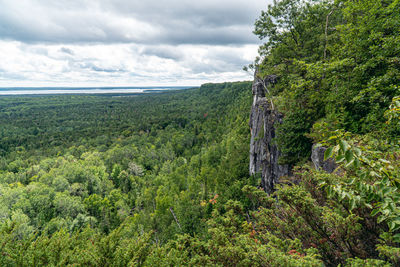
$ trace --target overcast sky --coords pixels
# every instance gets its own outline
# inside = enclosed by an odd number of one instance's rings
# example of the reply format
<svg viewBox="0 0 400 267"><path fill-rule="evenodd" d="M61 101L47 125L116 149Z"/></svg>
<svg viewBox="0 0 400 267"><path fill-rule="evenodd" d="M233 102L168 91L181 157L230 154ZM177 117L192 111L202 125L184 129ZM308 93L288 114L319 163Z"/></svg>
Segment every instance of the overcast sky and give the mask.
<svg viewBox="0 0 400 267"><path fill-rule="evenodd" d="M251 79L251 75L241 70L243 66L252 62L257 54L257 49L260 42L252 33L254 22L270 0L98 0L0 0L0 86L133 86L156 85L197 85L207 82L215 82L245 80Z"/></svg>

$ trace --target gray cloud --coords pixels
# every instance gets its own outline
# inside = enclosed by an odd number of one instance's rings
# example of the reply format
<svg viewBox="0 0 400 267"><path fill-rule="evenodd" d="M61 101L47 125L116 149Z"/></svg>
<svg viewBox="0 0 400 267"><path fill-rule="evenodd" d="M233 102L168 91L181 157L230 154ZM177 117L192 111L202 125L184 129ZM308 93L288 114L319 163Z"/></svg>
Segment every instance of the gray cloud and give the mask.
<svg viewBox="0 0 400 267"><path fill-rule="evenodd" d="M251 32L253 22L264 5L264 0L210 0L194 1L190 0L148 1L137 0L131 1L127 0L55 1L51 0L31 1L0 0L0 38L5 39L18 40L24 42L71 43L126 43L155 44L241 44L258 42Z"/></svg>
<svg viewBox="0 0 400 267"><path fill-rule="evenodd" d="M138 17L144 20L150 19L154 23L161 25L171 22L180 21L189 21L196 26L205 25L213 26L247 24L252 23L255 17L260 11L260 9L266 6L266 1L250 0L245 1L239 0L204 0L200 1L184 0L137 1L115 0L108 1L103 1L104 6L116 12L126 14L130 16Z"/></svg>
<svg viewBox="0 0 400 267"><path fill-rule="evenodd" d="M178 49L176 47L168 46L145 46L140 52L141 55L153 55L162 58L176 60L181 60L184 56L182 52Z"/></svg>
<svg viewBox="0 0 400 267"><path fill-rule="evenodd" d="M2 57L0 64L0 86L19 85L66 85L70 86L87 85L152 85L156 84L181 85L196 85L204 82L238 80L251 78L241 71L242 66L251 63L257 52L257 46L260 42L252 33L254 21L271 0L140 0L20 0L0 0L0 53Z"/></svg>
<svg viewBox="0 0 400 267"><path fill-rule="evenodd" d="M70 49L65 47L61 47L59 51L66 54L73 55L74 55L74 54L73 50Z"/></svg>
<svg viewBox="0 0 400 267"><path fill-rule="evenodd" d="M92 63L80 63L78 64L77 64L80 68L85 69L86 69L97 72L115 73L122 72L126 72L126 70L120 69L104 68Z"/></svg>
<svg viewBox="0 0 400 267"><path fill-rule="evenodd" d="M249 64L250 62L239 55L227 52L220 51L216 52L217 51L212 51L207 57L207 62L186 61L186 64L190 67L192 72L197 73L203 73L214 74L224 72L236 72L242 69L243 66Z"/></svg>
<svg viewBox="0 0 400 267"><path fill-rule="evenodd" d="M0 69L0 80L4 80L6 81L11 79L12 80L26 80L28 77L25 75L17 73L10 72L3 70Z"/></svg>

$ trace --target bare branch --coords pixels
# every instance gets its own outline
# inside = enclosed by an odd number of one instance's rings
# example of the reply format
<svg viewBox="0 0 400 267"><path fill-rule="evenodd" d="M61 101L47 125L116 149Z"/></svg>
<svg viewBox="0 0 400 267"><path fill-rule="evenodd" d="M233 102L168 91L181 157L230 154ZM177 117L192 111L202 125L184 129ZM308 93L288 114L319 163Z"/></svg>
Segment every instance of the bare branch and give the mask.
<svg viewBox="0 0 400 267"><path fill-rule="evenodd" d="M182 230L182 229L178 220L171 206L169 209L175 220L180 230Z"/></svg>
<svg viewBox="0 0 400 267"><path fill-rule="evenodd" d="M329 22L329 18L333 13L335 10L335 8L333 8L328 14L326 17L325 32L325 39L324 56L324 61L326 61L327 54L328 38L328 30Z"/></svg>

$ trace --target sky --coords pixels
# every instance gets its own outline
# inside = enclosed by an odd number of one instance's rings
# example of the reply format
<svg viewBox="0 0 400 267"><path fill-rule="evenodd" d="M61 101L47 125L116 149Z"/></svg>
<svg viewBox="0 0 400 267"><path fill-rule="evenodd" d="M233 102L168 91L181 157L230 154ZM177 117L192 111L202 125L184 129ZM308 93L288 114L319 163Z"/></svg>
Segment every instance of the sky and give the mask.
<svg viewBox="0 0 400 267"><path fill-rule="evenodd" d="M0 0L0 87L37 86L165 86L195 86L208 82L251 80L252 74L242 70L242 67L252 62L256 56L261 41L252 33L254 22L271 0L94 0Z"/></svg>

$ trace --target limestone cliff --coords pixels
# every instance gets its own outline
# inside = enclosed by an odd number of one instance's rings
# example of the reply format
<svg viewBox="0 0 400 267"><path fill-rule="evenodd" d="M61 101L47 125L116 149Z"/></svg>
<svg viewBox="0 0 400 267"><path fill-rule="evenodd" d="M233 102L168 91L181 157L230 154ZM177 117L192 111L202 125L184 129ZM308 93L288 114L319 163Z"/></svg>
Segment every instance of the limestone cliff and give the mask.
<svg viewBox="0 0 400 267"><path fill-rule="evenodd" d="M273 139L275 136L275 125L282 122L283 116L273 108L273 103L266 97L268 88L276 82L276 76L272 75L263 80L258 77L256 72L252 88L253 94L253 101L249 124L250 124L251 133L250 154L250 160L249 171L251 175L261 174L261 186L267 193L271 193L273 190L280 177L290 175L290 167L287 165L279 165L278 160L280 156L280 152L277 146L273 143Z"/></svg>

